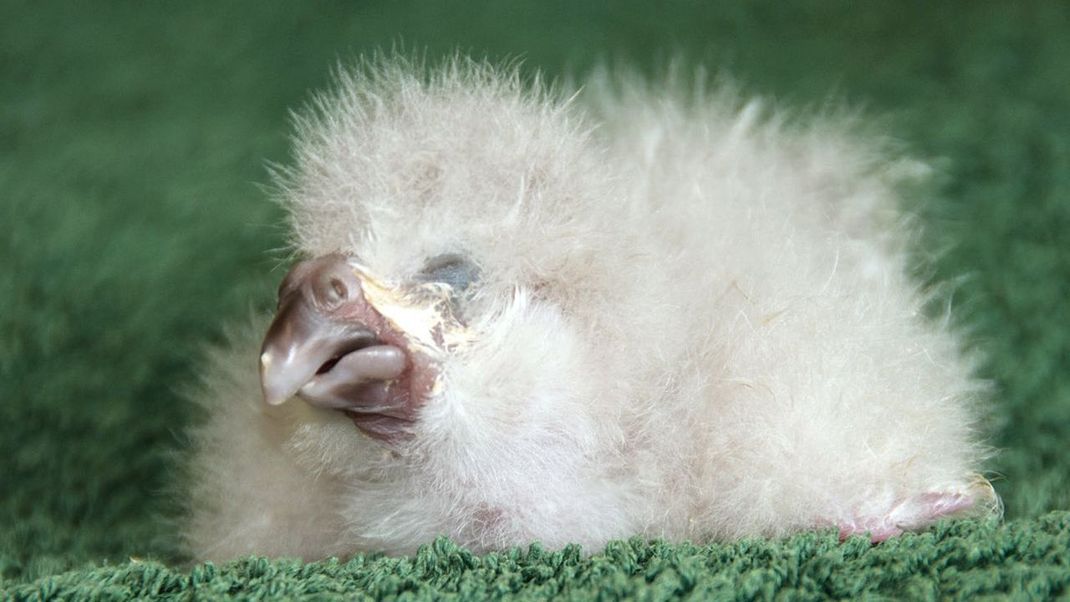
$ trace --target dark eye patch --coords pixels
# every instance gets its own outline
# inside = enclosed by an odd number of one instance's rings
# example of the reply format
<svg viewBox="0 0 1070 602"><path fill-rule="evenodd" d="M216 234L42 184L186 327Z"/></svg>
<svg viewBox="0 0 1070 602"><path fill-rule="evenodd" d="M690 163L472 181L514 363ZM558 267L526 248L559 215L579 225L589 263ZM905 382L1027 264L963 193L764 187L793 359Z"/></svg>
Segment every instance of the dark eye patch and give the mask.
<svg viewBox="0 0 1070 602"><path fill-rule="evenodd" d="M418 278L421 282L433 282L447 284L457 293L462 293L478 279L479 271L478 267L463 255L455 253L446 253L429 259L419 273Z"/></svg>

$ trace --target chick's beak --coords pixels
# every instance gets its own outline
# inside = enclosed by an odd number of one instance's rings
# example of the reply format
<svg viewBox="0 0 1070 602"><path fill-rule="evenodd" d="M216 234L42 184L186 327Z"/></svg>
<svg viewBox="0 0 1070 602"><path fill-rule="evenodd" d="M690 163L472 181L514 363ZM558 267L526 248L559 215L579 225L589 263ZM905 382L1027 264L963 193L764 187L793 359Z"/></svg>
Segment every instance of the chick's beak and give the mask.
<svg viewBox="0 0 1070 602"><path fill-rule="evenodd" d="M267 404L279 405L297 395L316 405L340 409L352 405L344 391L364 383L397 379L406 369L405 355L398 347L381 344L373 330L375 319L380 316L363 300L359 280L342 257L332 255L300 263L294 266L281 285L278 311L265 336L260 355L260 371L263 393Z"/></svg>
<svg viewBox="0 0 1070 602"><path fill-rule="evenodd" d="M282 306L268 331L263 344L260 357L260 373L265 400L272 405L278 405L293 397L320 372L326 372L337 359L349 352L374 343L376 337L370 330L360 325L349 326L332 323L300 299L294 299Z"/></svg>

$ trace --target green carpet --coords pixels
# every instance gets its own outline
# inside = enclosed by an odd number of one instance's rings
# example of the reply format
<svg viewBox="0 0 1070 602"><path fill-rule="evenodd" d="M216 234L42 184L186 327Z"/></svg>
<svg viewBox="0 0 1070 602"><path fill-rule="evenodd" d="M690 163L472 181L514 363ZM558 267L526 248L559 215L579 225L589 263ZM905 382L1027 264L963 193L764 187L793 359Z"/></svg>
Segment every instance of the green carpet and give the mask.
<svg viewBox="0 0 1070 602"><path fill-rule="evenodd" d="M434 595L659 599L685 594L731 598L1070 596L1070 108L1070 5L1059 2L810 2L800 4L606 1L279 3L58 3L0 2L0 592L17 598L326 596L335 593L422 598ZM601 61L619 61L653 72L675 56L729 72L753 91L801 109L840 97L882 119L915 154L935 161L940 173L938 195L914 204L928 230L918 254L931 258L927 279L955 282L952 308L972 347L987 353L984 375L996 383L992 443L1003 451L992 466L1007 509L1005 523L952 523L874 547L856 539L840 545L831 534L807 534L785 541L749 541L700 547L635 541L618 543L586 560L573 549L551 554L535 548L477 558L441 540L409 559L366 557L312 564L252 559L221 567L184 565L174 550L174 459L194 414L181 392L195 382L199 347L221 340L224 326L271 304L284 237L280 209L265 200L266 162L287 162L287 112L327 82L334 62L400 43L436 56L458 48L478 55L521 58L525 68L560 75L580 72Z"/></svg>

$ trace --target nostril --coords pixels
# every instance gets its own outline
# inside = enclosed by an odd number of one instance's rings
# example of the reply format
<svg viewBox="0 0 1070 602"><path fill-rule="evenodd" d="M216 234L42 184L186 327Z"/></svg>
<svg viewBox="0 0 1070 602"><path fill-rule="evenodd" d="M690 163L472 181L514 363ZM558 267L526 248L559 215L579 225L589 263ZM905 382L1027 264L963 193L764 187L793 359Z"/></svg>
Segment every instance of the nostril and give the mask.
<svg viewBox="0 0 1070 602"><path fill-rule="evenodd" d="M329 311L339 307L344 303L351 301L356 294L359 284L348 281L345 275L339 274L337 270L331 270L326 273L320 274L314 282L311 290L313 297L318 305Z"/></svg>
<svg viewBox="0 0 1070 602"><path fill-rule="evenodd" d="M330 285L337 299L342 300L348 298L348 289L343 281L337 278L331 278Z"/></svg>
<svg viewBox="0 0 1070 602"><path fill-rule="evenodd" d="M346 300L348 291L344 283L339 279L335 277L330 277L325 279L318 284L314 293L321 305L326 308L334 308L338 306Z"/></svg>

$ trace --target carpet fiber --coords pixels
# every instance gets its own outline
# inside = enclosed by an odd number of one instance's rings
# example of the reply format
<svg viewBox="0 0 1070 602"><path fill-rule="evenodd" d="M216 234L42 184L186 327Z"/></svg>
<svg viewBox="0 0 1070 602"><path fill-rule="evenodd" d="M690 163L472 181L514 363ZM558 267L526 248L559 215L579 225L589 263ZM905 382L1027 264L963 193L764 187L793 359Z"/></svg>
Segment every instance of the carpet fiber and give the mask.
<svg viewBox="0 0 1070 602"><path fill-rule="evenodd" d="M732 597L975 597L979 595L1067 596L1070 587L1070 242L1070 5L1055 2L863 3L842 1L722 3L522 1L310 3L44 3L9 0L0 8L0 591L19 598L274 595L521 596L666 598L684 594ZM287 161L287 112L328 81L331 66L367 51L401 44L434 56L458 49L482 56L523 59L524 69L570 76L606 60L633 65L652 74L674 58L729 73L752 91L801 110L840 98L879 118L917 155L933 161L939 171L938 194L910 201L927 230L919 254L931 259L923 278L955 284L951 308L971 347L987 355L982 374L995 384L990 441L1002 451L991 467L1007 509L1004 523L952 523L875 546L821 532L781 541L748 541L699 547L629 540L585 560L574 548L550 554L536 548L478 557L438 540L410 559L360 558L313 564L253 558L222 567L185 565L174 548L174 496L168 492L186 426L197 417L180 392L195 382L199 348L221 339L224 326L270 304L282 254L281 210L265 200L266 164Z"/></svg>

